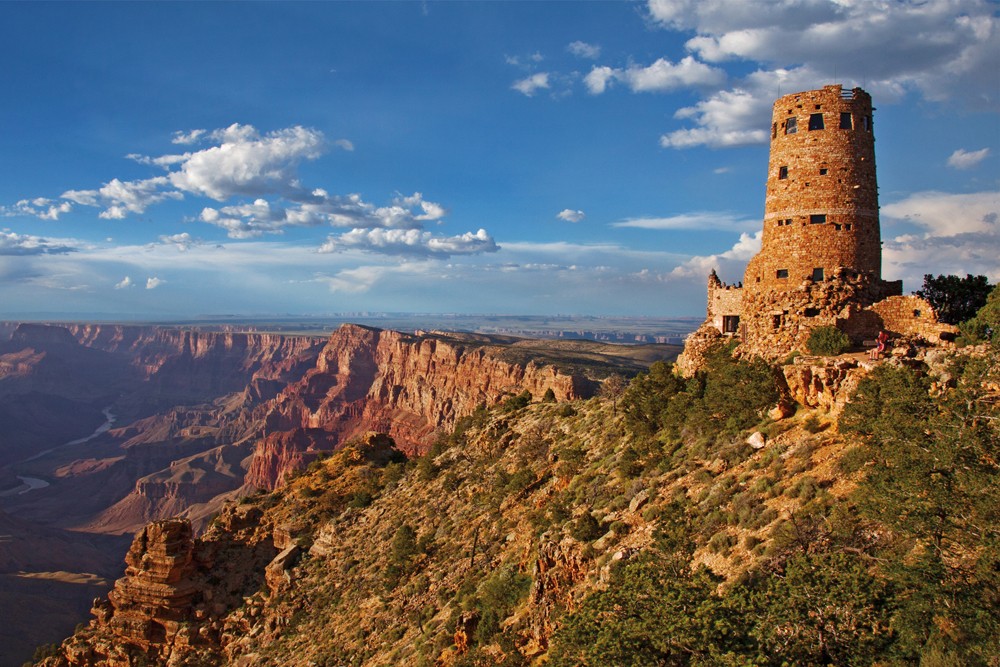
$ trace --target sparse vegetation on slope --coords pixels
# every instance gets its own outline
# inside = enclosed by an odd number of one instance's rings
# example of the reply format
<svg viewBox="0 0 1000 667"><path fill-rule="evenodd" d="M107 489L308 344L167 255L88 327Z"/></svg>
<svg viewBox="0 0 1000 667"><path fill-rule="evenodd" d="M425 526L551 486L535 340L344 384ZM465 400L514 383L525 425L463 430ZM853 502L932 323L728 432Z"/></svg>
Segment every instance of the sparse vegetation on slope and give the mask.
<svg viewBox="0 0 1000 667"><path fill-rule="evenodd" d="M982 349L947 366L885 363L861 383L838 428L827 414L803 408L793 417L771 423L767 415L779 397L779 376L762 361L734 361L723 348L712 357L708 372L683 381L661 363L633 380L622 396L563 404L517 395L462 420L424 456L404 462L385 440L354 443L293 478L285 489L244 499L242 508L260 508L257 532L289 535L303 553L264 588L245 591L245 603L221 616L222 640L172 648L176 664L307 665L606 665L998 665L1000 543L996 356ZM761 433L759 449L746 443L751 430ZM165 665L166 655L150 651L150 662ZM51 657L45 665L71 664ZM233 523L225 512L219 526Z"/></svg>

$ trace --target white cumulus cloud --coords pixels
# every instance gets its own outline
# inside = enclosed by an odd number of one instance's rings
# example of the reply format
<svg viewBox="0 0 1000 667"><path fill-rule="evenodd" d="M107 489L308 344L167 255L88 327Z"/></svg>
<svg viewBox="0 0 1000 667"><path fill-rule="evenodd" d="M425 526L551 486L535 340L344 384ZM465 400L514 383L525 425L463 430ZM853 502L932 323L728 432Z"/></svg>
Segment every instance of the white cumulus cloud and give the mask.
<svg viewBox="0 0 1000 667"><path fill-rule="evenodd" d="M114 289L125 289L130 287L134 284L130 276L125 276L122 280L114 285Z"/></svg>
<svg viewBox="0 0 1000 667"><path fill-rule="evenodd" d="M720 85L727 79L724 71L701 62L690 56L687 56L675 63L663 58L659 59L647 66L632 64L625 68L613 68L606 66L595 66L583 79L589 93L597 95L605 92L613 80L623 82L632 92L666 92L687 87L708 87Z"/></svg>
<svg viewBox="0 0 1000 667"><path fill-rule="evenodd" d="M604 93L610 85L616 78L618 74L616 70L608 66L594 66L588 74L584 78L584 82L590 94L596 95Z"/></svg>
<svg viewBox="0 0 1000 667"><path fill-rule="evenodd" d="M958 194L946 193L934 191L926 191L912 194L904 199L883 205L880 214L891 219L904 220L922 228L928 237L946 237L972 233L1000 234L1000 191ZM995 256L1000 257L999 248Z"/></svg>
<svg viewBox="0 0 1000 667"><path fill-rule="evenodd" d="M684 87L718 85L725 81L726 75L722 70L705 64L690 56L687 56L677 63L661 58L648 66L630 66L618 77L623 79L633 92L662 92Z"/></svg>
<svg viewBox="0 0 1000 667"><path fill-rule="evenodd" d="M549 75L547 72L539 72L517 81L510 87L529 97L533 96L537 91L550 88Z"/></svg>
<svg viewBox="0 0 1000 667"><path fill-rule="evenodd" d="M948 166L956 169L963 170L973 168L983 161L990 153L989 147L974 151L967 151L963 149L958 149L951 154L946 162Z"/></svg>
<svg viewBox="0 0 1000 667"><path fill-rule="evenodd" d="M160 243L175 246L178 250L183 252L189 250L200 242L195 240L189 233L185 232L171 235L161 235L159 238Z"/></svg>
<svg viewBox="0 0 1000 667"><path fill-rule="evenodd" d="M325 253L355 250L418 258L445 258L454 255L470 255L496 251L500 248L485 230L481 229L474 233L469 232L456 236L437 236L427 231L416 229L377 229L354 229L338 236L330 236L320 249L320 253Z"/></svg>
<svg viewBox="0 0 1000 667"><path fill-rule="evenodd" d="M724 275L738 275L742 278L747 262L760 251L763 230L759 230L754 234L742 233L737 241L730 249L718 254L703 256L696 256L691 258L671 271L670 276L676 278L690 278L707 280L708 275L714 268Z"/></svg>
<svg viewBox="0 0 1000 667"><path fill-rule="evenodd" d="M573 55L578 57L592 60L598 58L601 52L601 46L591 44L578 40L571 43L567 46L567 51Z"/></svg>
<svg viewBox="0 0 1000 667"><path fill-rule="evenodd" d="M585 213L581 210L565 209L558 213L556 217L565 221L575 223L582 221L585 217Z"/></svg>
<svg viewBox="0 0 1000 667"><path fill-rule="evenodd" d="M274 194L289 196L301 194L301 189L297 184L296 166L304 160L314 160L322 154L324 146L323 133L299 126L284 129L260 135L253 126L234 124L227 128L213 132L212 137L221 141L219 145L185 155L178 171L171 172L169 178L174 187L184 192L201 195L221 202L238 195L251 196Z"/></svg>
<svg viewBox="0 0 1000 667"><path fill-rule="evenodd" d="M186 131L178 131L174 132L171 142L174 144L187 145L194 144L201 140L206 135L207 131L204 129L196 129L185 132Z"/></svg>
<svg viewBox="0 0 1000 667"><path fill-rule="evenodd" d="M157 277L149 277L146 282L146 289L149 290L155 289L160 286L166 283L166 281Z"/></svg>
<svg viewBox="0 0 1000 667"><path fill-rule="evenodd" d="M68 201L59 202L44 198L35 198L30 200L24 199L17 202L11 207L0 207L0 213L7 217L22 216L33 216L45 220L57 220L62 214L69 213L72 209L72 203Z"/></svg>
<svg viewBox="0 0 1000 667"><path fill-rule="evenodd" d="M818 82L842 81L847 88L861 84L881 101L901 99L912 91L931 101L962 99L972 108L1000 110L1000 94L996 85L996 63L1000 61L1000 21L993 3L982 0L929 0L925 2L890 2L871 0L648 0L647 9L653 22L666 30L696 33L685 44L690 54L703 63L750 62L756 69L725 90L717 90L676 117L693 119L695 126L667 132L661 139L662 146L676 148L695 146L724 147L767 141L762 129L768 125L770 102L784 92L816 88ZM728 109L737 115L728 120L722 112Z"/></svg>

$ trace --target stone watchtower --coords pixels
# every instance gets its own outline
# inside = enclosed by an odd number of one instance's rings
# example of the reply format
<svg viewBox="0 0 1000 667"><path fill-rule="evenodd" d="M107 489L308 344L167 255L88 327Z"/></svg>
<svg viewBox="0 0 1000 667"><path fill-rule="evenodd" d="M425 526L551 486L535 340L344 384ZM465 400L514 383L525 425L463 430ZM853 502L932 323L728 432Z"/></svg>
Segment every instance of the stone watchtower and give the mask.
<svg viewBox="0 0 1000 667"><path fill-rule="evenodd" d="M881 327L906 335L932 330L936 321L928 303L913 297L902 298L902 281L887 282L881 279L881 249L871 96L860 88L845 92L839 84L784 96L774 102L761 251L747 265L742 285L725 285L713 271L708 284L708 317L701 329L690 337L678 364L683 373L697 369L701 351L718 335L738 337L740 354L778 360L794 350L805 351L810 332L818 326L833 325L847 333L856 344L875 336Z"/></svg>
<svg viewBox="0 0 1000 667"><path fill-rule="evenodd" d="M823 89L784 96L776 101L773 108L770 150L761 251L747 266L744 283L747 291L797 289L803 280L823 281L839 267L875 278L881 277L881 255L871 96L859 88L844 93L840 86L828 86Z"/></svg>

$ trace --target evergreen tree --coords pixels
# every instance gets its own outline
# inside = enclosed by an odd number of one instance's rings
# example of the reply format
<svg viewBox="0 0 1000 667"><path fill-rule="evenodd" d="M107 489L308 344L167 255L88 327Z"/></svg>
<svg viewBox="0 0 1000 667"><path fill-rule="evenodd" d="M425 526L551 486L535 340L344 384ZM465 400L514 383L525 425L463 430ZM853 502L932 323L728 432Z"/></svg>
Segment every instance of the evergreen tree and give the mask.
<svg viewBox="0 0 1000 667"><path fill-rule="evenodd" d="M925 274L923 287L915 292L916 295L925 299L931 304L941 322L956 325L975 316L976 312L985 305L991 288L985 275L973 276L969 274L964 278L954 275L939 275L935 277L931 274Z"/></svg>

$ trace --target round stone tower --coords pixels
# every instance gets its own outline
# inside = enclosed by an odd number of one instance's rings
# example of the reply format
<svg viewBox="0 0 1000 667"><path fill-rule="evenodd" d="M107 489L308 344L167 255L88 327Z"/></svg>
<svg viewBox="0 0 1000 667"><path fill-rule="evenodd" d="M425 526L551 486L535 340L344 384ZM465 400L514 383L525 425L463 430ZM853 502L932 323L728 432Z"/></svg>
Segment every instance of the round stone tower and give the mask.
<svg viewBox="0 0 1000 667"><path fill-rule="evenodd" d="M810 336L817 327L834 326L858 346L884 329L900 336L918 336L928 340L945 335L929 303L913 297L902 297L902 281L886 281L881 279L881 253L871 96L858 87L846 93L840 85L829 85L817 90L794 93L780 98L774 103L761 251L748 263L742 286L724 285L714 272L709 278L707 321L688 338L676 366L686 376L704 366L706 353L724 336L739 339L738 355L777 361L807 350Z"/></svg>
<svg viewBox="0 0 1000 667"><path fill-rule="evenodd" d="M902 283L881 280L881 253L871 96L858 87L846 93L839 84L780 97L773 106L770 153L761 251L748 263L742 289L738 330L743 353L776 360L794 350L804 350L811 331L820 326L835 325L857 343L874 336L879 326L877 318L864 310L886 297L902 293Z"/></svg>
<svg viewBox="0 0 1000 667"><path fill-rule="evenodd" d="M830 85L818 90L797 93L778 98L773 107L769 164L761 251L748 265L744 279L745 291L797 289L805 280L822 281L843 270L877 279L881 278L881 254L871 97L859 87L845 93L840 85Z"/></svg>

